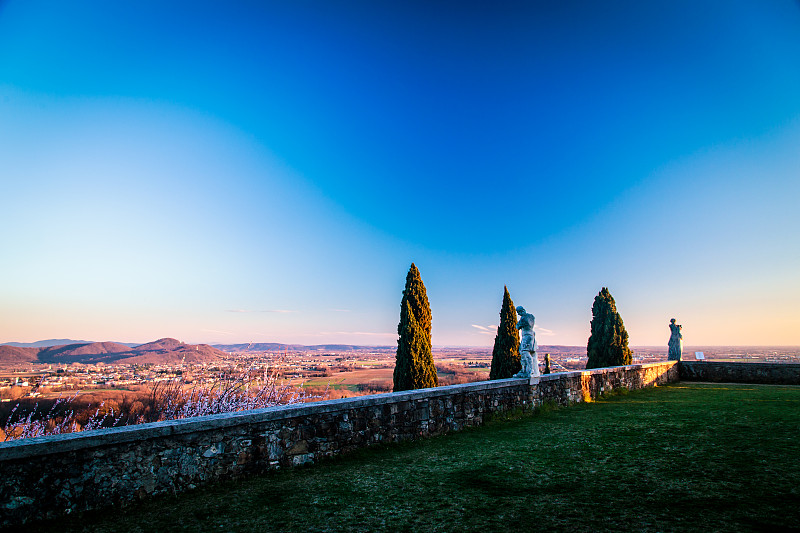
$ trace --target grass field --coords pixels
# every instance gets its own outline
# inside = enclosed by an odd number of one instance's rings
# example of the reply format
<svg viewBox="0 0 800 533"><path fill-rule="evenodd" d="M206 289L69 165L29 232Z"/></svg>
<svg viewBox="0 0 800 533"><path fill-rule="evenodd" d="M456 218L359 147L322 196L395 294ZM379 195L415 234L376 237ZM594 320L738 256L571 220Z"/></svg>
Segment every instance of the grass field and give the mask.
<svg viewBox="0 0 800 533"><path fill-rule="evenodd" d="M160 498L125 510L95 513L43 525L45 531L535 531L717 531L792 530L800 526L800 387L758 386L683 383L608 397L592 403L552 409L429 440L368 450L316 466L274 473L260 477L221 484L182 495Z"/></svg>

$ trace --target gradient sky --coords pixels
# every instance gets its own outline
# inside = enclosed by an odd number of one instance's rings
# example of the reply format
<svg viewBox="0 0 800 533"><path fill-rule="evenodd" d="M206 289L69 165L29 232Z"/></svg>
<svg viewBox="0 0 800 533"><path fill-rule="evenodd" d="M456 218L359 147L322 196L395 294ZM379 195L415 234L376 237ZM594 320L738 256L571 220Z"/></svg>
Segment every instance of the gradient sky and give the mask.
<svg viewBox="0 0 800 533"><path fill-rule="evenodd" d="M412 261L419 267L432 305L434 345L492 345L505 284L516 303L536 315L539 344L586 345L593 298L603 286L610 287L634 345L666 345L672 316L682 324L685 344L800 344L800 3L791 1L433 2L84 2L0 0L0 342L63 338L143 342L170 335L190 343L264 342L394 344L404 278Z"/></svg>

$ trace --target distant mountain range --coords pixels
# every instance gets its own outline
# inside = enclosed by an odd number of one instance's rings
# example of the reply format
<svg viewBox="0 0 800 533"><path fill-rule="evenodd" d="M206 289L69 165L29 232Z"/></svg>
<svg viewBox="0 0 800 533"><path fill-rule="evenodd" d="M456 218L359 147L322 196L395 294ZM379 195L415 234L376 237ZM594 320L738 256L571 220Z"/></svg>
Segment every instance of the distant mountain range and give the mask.
<svg viewBox="0 0 800 533"><path fill-rule="evenodd" d="M351 345L335 344L313 345L286 344L278 343L241 343L239 344L214 344L213 347L227 352L264 352L293 351L316 351L320 352L329 351L339 352L346 351L360 351L372 349L379 350L394 349L397 347L385 346L371 346Z"/></svg>
<svg viewBox="0 0 800 533"><path fill-rule="evenodd" d="M42 340L30 343L11 342L0 344L0 346L27 347L40 348L63 345L72 344L89 343L93 341L65 339L49 339L47 340Z"/></svg>
<svg viewBox="0 0 800 533"><path fill-rule="evenodd" d="M27 345L20 343L8 343L0 346L0 364L19 363L43 363L58 364L79 363L92 364L96 363L117 364L172 364L184 361L188 363L209 363L219 361L227 356L224 352L205 344L194 345L186 344L171 338L164 338L148 343L134 346L113 342L92 342L67 340L67 344L48 344L53 341L41 341Z"/></svg>

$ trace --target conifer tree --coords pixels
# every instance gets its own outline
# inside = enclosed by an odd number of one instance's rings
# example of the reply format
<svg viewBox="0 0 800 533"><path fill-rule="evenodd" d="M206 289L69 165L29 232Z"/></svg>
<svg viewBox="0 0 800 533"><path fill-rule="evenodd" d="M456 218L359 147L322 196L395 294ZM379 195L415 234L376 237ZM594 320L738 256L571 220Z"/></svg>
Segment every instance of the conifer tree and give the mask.
<svg viewBox="0 0 800 533"><path fill-rule="evenodd" d="M607 288L603 287L594 300L592 309L591 334L587 346L588 359L586 369L614 366L628 365L632 363L632 352L628 346L628 335L620 315L617 311L614 299Z"/></svg>
<svg viewBox="0 0 800 533"><path fill-rule="evenodd" d="M490 380L509 378L521 370L521 366L519 350L520 341L517 326L517 317L514 305L507 288L504 286L504 294L500 314L500 322L495 339L492 357L490 376Z"/></svg>
<svg viewBox="0 0 800 533"><path fill-rule="evenodd" d="M417 267L412 263L407 276L401 304L401 314L398 329L398 344L394 374L394 391L399 391L438 386L438 379L431 349L431 313L425 287Z"/></svg>

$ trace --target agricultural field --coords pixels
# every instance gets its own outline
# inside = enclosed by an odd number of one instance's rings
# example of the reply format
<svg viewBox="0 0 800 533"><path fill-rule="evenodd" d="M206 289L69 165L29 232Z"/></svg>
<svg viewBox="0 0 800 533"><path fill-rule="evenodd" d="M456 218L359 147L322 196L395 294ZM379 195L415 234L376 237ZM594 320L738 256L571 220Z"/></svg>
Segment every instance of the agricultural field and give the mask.
<svg viewBox="0 0 800 533"><path fill-rule="evenodd" d="M346 389L354 392L371 389L372 390L381 390L385 392L391 391L392 380L393 376L393 368L361 368L351 371L335 372L326 377L321 377L313 378L303 381L295 382L304 386L313 388L326 387L333 390Z"/></svg>
<svg viewBox="0 0 800 533"><path fill-rule="evenodd" d="M275 373L278 385L287 385L297 391L301 402L392 392L395 348L351 346L337 351L315 349L269 352L227 352L225 360L216 364L75 365L38 365L29 369L0 372L0 430L35 411L35 418L44 416L55 402L71 399L71 408L84 420L88 413L109 412L122 423L141 418L137 413L147 412L147 405L153 402L152 391L161 382L179 382L182 389L188 392L211 387L223 387L246 374L251 381L266 373ZM488 379L491 362L491 348L437 347L433 352L440 386L484 380ZM719 361L794 363L800 361L800 347L688 347L684 349L685 359L693 360L697 351L703 352L706 360ZM586 365L585 346L540 346L539 359L543 365L545 354L550 353L553 372L583 369ZM665 346L634 347L634 363L656 362L666 359Z"/></svg>

